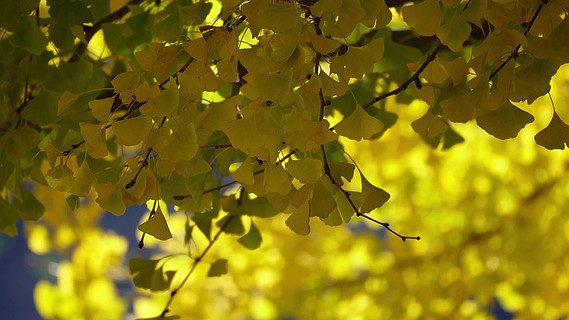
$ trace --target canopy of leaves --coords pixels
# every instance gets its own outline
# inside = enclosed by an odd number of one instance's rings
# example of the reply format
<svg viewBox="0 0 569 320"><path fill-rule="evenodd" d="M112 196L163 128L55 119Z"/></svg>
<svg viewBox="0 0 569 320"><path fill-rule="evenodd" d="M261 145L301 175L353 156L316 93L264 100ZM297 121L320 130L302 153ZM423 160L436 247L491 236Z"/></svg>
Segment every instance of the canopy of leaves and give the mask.
<svg viewBox="0 0 569 320"><path fill-rule="evenodd" d="M177 298L199 274L215 278L228 274L243 275L239 265L233 269L230 251L213 261L206 256L223 234L238 236L236 243L253 250L281 234L278 228L260 218L271 218L298 235L310 235L322 223L333 226L364 220L382 227L381 252L413 252L396 259L357 252L377 247L366 242L352 257L359 261L349 279L339 269L307 279L307 288L324 290L326 285L355 282L376 294L397 297L402 309L383 309L371 314L440 317L459 312L467 317L487 308L493 298L514 312L540 310L552 319L568 314L554 300L567 289L567 278L552 279L558 291L530 307L515 293L539 292L534 282L523 286L530 273L500 282L486 294L453 295L473 304L457 305L445 298L436 300L425 286L424 297L432 300L428 306L416 296L395 291L419 286L419 275L405 270L405 260L435 267L460 259L467 269L482 261L490 269L516 274L518 266L500 269L509 260L495 251L529 242L512 234L519 228L534 227L533 236L545 238L542 231L559 217L550 212L547 220L507 225L496 219L527 214L523 195L560 180L546 155L542 174L510 177L508 183L525 189L516 192L502 186L490 192L501 180L471 176L458 184L449 173L471 165L478 155L461 147L484 132L498 139L509 139L525 153L569 147L569 117L563 92L552 90L551 79L569 59L567 0L465 1L277 0L103 0L68 0L28 1L6 0L0 12L0 231L15 236L18 220L40 221L30 227L29 240L37 253L89 250L87 230L100 237L96 222L101 210L122 217L129 207L147 205L150 214L133 229L141 231L139 246L172 243L164 248L171 255L150 260L135 258L129 264L132 280L139 289L171 292L158 308L137 309L137 314L147 317L198 314L178 301L199 301L195 298ZM78 253L63 268L61 281L84 281L70 291L42 281L37 288L38 311L47 318L89 317L92 308L120 318L125 306L94 299L99 295L116 296L112 284L101 277L125 251L115 240L116 248L97 248L108 263L98 265L81 280L73 274L86 263ZM292 313L290 306L275 303L276 298L267 296L260 300L238 302L266 312L253 317L272 318ZM247 277L249 283L264 283L263 291L281 282L281 293L294 295L293 284L261 272ZM483 265L468 274L450 264L439 284L471 280L482 273ZM350 291L357 306L368 306L368 295L349 290L324 299L331 305ZM456 207L448 221L433 209L443 198ZM69 309L49 307L83 291L90 293L84 301L75 300ZM419 240L418 233L432 238L424 243L401 247L392 240ZM450 150L448 164L430 156L434 149ZM470 192L485 193L469 207L462 202ZM445 169L437 183L423 178L435 175L430 167ZM494 215L483 215L474 208L495 205ZM382 277L392 267L404 271L387 281ZM81 210L89 211L88 223L74 220ZM500 172L514 172L496 155ZM406 112L404 105L415 106L424 103L419 112ZM475 246L487 239L490 249L483 252ZM436 271L429 271L425 284L433 284ZM446 238L439 246L430 246L435 236ZM381 267L364 263L365 259L384 261ZM436 260L449 252L456 254L441 263ZM299 307L299 315L315 314ZM337 305L353 312L355 305ZM541 260L544 267L555 251ZM401 174L408 164L412 175ZM114 245L111 239L100 246ZM168 215L172 208L180 215Z"/></svg>

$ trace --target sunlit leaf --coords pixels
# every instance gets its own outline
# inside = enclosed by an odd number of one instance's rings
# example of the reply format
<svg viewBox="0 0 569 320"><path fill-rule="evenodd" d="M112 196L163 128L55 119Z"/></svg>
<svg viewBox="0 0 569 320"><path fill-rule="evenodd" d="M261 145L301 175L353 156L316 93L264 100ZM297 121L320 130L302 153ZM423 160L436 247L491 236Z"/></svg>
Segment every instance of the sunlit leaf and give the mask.
<svg viewBox="0 0 569 320"><path fill-rule="evenodd" d="M179 97L178 88L175 83L175 80L171 79L168 84L162 92L154 99L149 101L145 104L139 109L142 114L151 117L163 117L168 115L174 111L178 106L179 101Z"/></svg>
<svg viewBox="0 0 569 320"><path fill-rule="evenodd" d="M441 21L441 11L439 1L435 0L425 0L425 1L408 6L404 6L402 9L402 14L405 21L421 35L426 36L431 36L438 32Z"/></svg>
<svg viewBox="0 0 569 320"><path fill-rule="evenodd" d="M85 147L87 152L94 158L103 158L109 154L106 144L105 130L101 128L101 125L99 124L79 123L81 132L85 140Z"/></svg>
<svg viewBox="0 0 569 320"><path fill-rule="evenodd" d="M303 183L310 182L314 182L318 181L323 172L322 170L323 166L322 161L317 159L309 158L303 159L286 162L286 168L289 173L298 180Z"/></svg>
<svg viewBox="0 0 569 320"><path fill-rule="evenodd" d="M115 100L115 97L109 97L109 98L94 100L90 101L88 104L95 118L100 121L103 122L107 121L110 115L111 109Z"/></svg>
<svg viewBox="0 0 569 320"><path fill-rule="evenodd" d="M152 124L151 120L143 116L131 118L113 122L111 126L116 137L116 143L121 144L127 146L132 146L137 145L149 135Z"/></svg>
<svg viewBox="0 0 569 320"><path fill-rule="evenodd" d="M104 183L99 183L95 185L95 189L98 195L96 200L99 205L104 209L116 215L121 215L125 213L126 208L121 190L121 188L110 182L106 182Z"/></svg>

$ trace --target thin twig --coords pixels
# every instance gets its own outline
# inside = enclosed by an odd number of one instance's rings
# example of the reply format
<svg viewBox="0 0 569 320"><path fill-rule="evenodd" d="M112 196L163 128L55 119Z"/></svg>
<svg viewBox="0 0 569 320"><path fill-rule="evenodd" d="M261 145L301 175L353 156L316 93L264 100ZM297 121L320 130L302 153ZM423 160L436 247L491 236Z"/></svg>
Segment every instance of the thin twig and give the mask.
<svg viewBox="0 0 569 320"><path fill-rule="evenodd" d="M160 316L164 317L168 312L169 307L174 298L179 291L185 284L189 278L196 268L199 262L202 261L205 256L211 248L228 226L233 219L238 216L232 214L223 224L215 235L204 250L194 261L194 263L189 271L178 286L172 291L168 300Z"/></svg>
<svg viewBox="0 0 569 320"><path fill-rule="evenodd" d="M518 44L517 45L507 58L502 62L494 72L490 75L489 80L492 80L512 59L516 59L519 55L519 51L523 45ZM542 1L532 16L524 31L524 36L527 36L531 28L535 22L539 14L542 10L544 6L549 0L542 0Z"/></svg>
<svg viewBox="0 0 569 320"><path fill-rule="evenodd" d="M443 45L440 42L434 50L427 58L415 73L408 79L397 88L374 98L369 102L362 107L365 109L382 100L390 96L399 94L401 92L407 89L410 84L415 83L420 90L421 84L419 76L436 57Z"/></svg>

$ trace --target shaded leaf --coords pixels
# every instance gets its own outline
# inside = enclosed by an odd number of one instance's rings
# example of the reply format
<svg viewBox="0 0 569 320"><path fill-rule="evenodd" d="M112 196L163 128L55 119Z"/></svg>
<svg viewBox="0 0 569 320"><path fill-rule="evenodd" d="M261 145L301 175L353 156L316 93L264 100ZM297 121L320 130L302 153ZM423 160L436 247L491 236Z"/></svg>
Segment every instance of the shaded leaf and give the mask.
<svg viewBox="0 0 569 320"><path fill-rule="evenodd" d="M559 116L554 112L551 120L547 127L542 130L536 134L535 139L536 143L550 150L557 149L564 149L566 145L569 146L569 126L563 122Z"/></svg>
<svg viewBox="0 0 569 320"><path fill-rule="evenodd" d="M497 110L488 112L481 115L476 118L477 124L488 133L500 139L507 139L516 137L521 129L525 127L525 125L534 121L534 116L513 105L509 101L506 104Z"/></svg>
<svg viewBox="0 0 569 320"><path fill-rule="evenodd" d="M212 263L211 265L207 275L209 277L217 277L226 274L228 270L228 260L226 259L219 259Z"/></svg>
<svg viewBox="0 0 569 320"><path fill-rule="evenodd" d="M251 220L251 226L248 233L245 235L238 239L238 242L247 248L252 250L256 249L261 245L262 239L261 235L258 229L255 224Z"/></svg>
<svg viewBox="0 0 569 320"><path fill-rule="evenodd" d="M142 232L146 233L160 240L167 240L173 237L168 226L168 224L161 209L159 205L157 211L145 222L138 226L138 230Z"/></svg>

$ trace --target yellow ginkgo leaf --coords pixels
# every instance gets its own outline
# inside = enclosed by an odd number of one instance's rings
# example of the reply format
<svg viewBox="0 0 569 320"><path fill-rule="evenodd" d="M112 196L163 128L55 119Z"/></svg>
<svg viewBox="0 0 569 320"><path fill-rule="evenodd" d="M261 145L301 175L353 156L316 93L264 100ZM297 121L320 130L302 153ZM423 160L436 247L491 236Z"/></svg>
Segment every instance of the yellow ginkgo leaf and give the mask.
<svg viewBox="0 0 569 320"><path fill-rule="evenodd" d="M250 185L255 183L254 178L251 161L247 157L242 164L238 164L236 163L231 165L230 169L233 177L242 184Z"/></svg>
<svg viewBox="0 0 569 320"><path fill-rule="evenodd" d="M338 190L335 186L331 184L329 179L326 176L315 184L309 204L310 211L310 216L317 216L323 219L327 218L328 216L337 206L336 202L333 196Z"/></svg>
<svg viewBox="0 0 569 320"><path fill-rule="evenodd" d="M99 183L95 185L95 189L97 193L97 197L96 201L100 206L102 208L116 215L123 215L126 209L126 206L124 202L122 192L122 188L110 182L106 182L104 183Z"/></svg>
<svg viewBox="0 0 569 320"><path fill-rule="evenodd" d="M291 186L288 174L281 165L266 164L264 174L264 182L265 190L268 192L275 192L283 195L287 195L289 193Z"/></svg>
<svg viewBox="0 0 569 320"><path fill-rule="evenodd" d="M80 167L74 172L73 176L74 180L70 192L78 196L82 197L86 197L89 193L96 182L95 178L86 160L84 160Z"/></svg>
<svg viewBox="0 0 569 320"><path fill-rule="evenodd" d="M140 231L148 234L160 240L167 240L173 237L172 236L166 220L159 205L157 211L145 222L141 224L138 228Z"/></svg>
<svg viewBox="0 0 569 320"><path fill-rule="evenodd" d="M437 32L440 26L441 18L441 13L440 2L437 0L425 0L425 1L408 6L403 6L402 11L403 19L421 35L424 36L432 36Z"/></svg>
<svg viewBox="0 0 569 320"><path fill-rule="evenodd" d="M183 45L184 50L187 52L194 58L198 61L202 61L203 62L207 61L208 47L206 40L202 37L203 38L198 38L188 42L185 42Z"/></svg>
<svg viewBox="0 0 569 320"><path fill-rule="evenodd" d="M249 80L251 85L255 87L258 95L259 96L266 100L277 102L284 98L290 91L292 83L292 68L287 71L275 74L261 73L257 73L252 75Z"/></svg>
<svg viewBox="0 0 569 320"><path fill-rule="evenodd" d="M310 233L309 216L309 205L307 200L305 203L295 210L292 213L287 219L285 223L292 231L300 235L307 235Z"/></svg>
<svg viewBox="0 0 569 320"><path fill-rule="evenodd" d="M79 123L80 131L85 141L85 147L88 154L97 159L103 158L108 155L108 150L106 145L105 130L101 128L101 124Z"/></svg>
<svg viewBox="0 0 569 320"><path fill-rule="evenodd" d="M382 189L377 187L372 184L362 175L361 177L362 183L362 192L361 194L362 198L362 202L360 208L360 213L367 213L375 209L380 207L389 200L390 196L387 192Z"/></svg>
<svg viewBox="0 0 569 320"><path fill-rule="evenodd" d="M113 122L111 127L116 136L116 143L127 146L131 146L138 145L141 141L147 137L152 127L152 121L146 117L142 116L139 116L134 118L126 119L119 121Z"/></svg>
<svg viewBox="0 0 569 320"><path fill-rule="evenodd" d="M104 122L108 120L113 103L115 99L115 96L107 98L89 101L88 105L92 112L94 117L99 121Z"/></svg>
<svg viewBox="0 0 569 320"><path fill-rule="evenodd" d="M418 119L412 122L411 125L414 131L424 138L431 139L446 131L449 126L438 116L432 114L431 110L428 110L425 115Z"/></svg>
<svg viewBox="0 0 569 320"><path fill-rule="evenodd" d="M507 139L516 137L521 129L525 127L525 125L534 121L533 115L515 106L510 102L508 101L505 105L498 109L481 115L476 118L477 124L488 133L500 139Z"/></svg>
<svg viewBox="0 0 569 320"><path fill-rule="evenodd" d="M269 29L278 33L289 31L297 27L298 21L298 14L295 6L291 5L286 2L281 3L277 2L273 3L270 3L260 8L258 15L259 26L265 29Z"/></svg>
<svg viewBox="0 0 569 320"><path fill-rule="evenodd" d="M115 90L115 92L120 93L134 88L138 85L140 78L140 72L136 71L129 71L118 74L111 82Z"/></svg>
<svg viewBox="0 0 569 320"><path fill-rule="evenodd" d="M158 96L148 102L139 108L140 112L145 115L151 117L164 117L170 114L178 107L179 100L179 96L178 87L176 86L176 82L172 77L167 86L164 87L165 90L161 92Z"/></svg>
<svg viewBox="0 0 569 320"><path fill-rule="evenodd" d="M197 137L193 122L186 125L179 127L173 132L169 141L159 154L159 158L174 161L185 160L191 160L196 154L198 150Z"/></svg>
<svg viewBox="0 0 569 320"><path fill-rule="evenodd" d="M340 45L340 43L334 40L328 38L322 35L318 35L311 33L310 36L313 48L319 53L323 55L330 54L328 53L332 52L337 49Z"/></svg>
<svg viewBox="0 0 569 320"><path fill-rule="evenodd" d="M345 54L337 56L332 59L330 68L331 72L338 74L341 77L343 77L342 81L347 81L351 78L361 78L366 73L372 72L375 63L383 56L384 46L384 42L383 38L379 38L361 47L349 46Z"/></svg>
<svg viewBox="0 0 569 320"><path fill-rule="evenodd" d="M323 165L321 160L317 159L309 158L303 159L290 161L286 163L286 168L289 173L298 180L303 183L310 182L315 182L319 180L323 173Z"/></svg>
<svg viewBox="0 0 569 320"><path fill-rule="evenodd" d="M369 139L373 135L383 130L384 126L381 121L371 116L358 104L357 104L354 111L335 126L335 131L339 134L353 140L359 141L363 139Z"/></svg>
<svg viewBox="0 0 569 320"><path fill-rule="evenodd" d="M436 35L440 39L442 43L455 52L460 52L463 48L463 43L470 37L471 28L468 23L461 20L457 17L456 17L445 24L437 30Z"/></svg>

